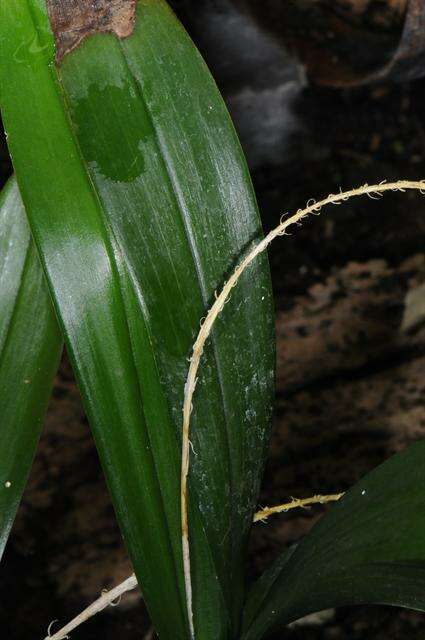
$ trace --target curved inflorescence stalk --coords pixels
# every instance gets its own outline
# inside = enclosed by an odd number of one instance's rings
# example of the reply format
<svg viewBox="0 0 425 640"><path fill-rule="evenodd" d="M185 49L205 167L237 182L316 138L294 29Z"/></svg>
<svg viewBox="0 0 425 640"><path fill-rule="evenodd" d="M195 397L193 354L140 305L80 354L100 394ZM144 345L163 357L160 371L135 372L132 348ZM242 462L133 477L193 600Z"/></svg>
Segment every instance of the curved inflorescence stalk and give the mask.
<svg viewBox="0 0 425 640"><path fill-rule="evenodd" d="M224 286L207 315L202 325L194 346L185 388L183 415L181 482L181 510L182 544L187 611L192 639L194 640L195 636L193 618L191 570L189 542L188 502L188 479L190 455L190 418L192 410L192 401L196 386L198 371L205 344L210 334L214 324L229 298L234 287L245 270L270 244L274 239L285 234L289 226L300 223L311 214L319 214L322 208L329 204L339 205L351 198L367 194L371 199L377 199L386 191L404 191L408 189L418 190L425 195L425 181L407 181L403 180L391 183L382 182L377 185L370 186L366 184L357 188L335 194L331 194L326 198L318 202L314 200L309 201L304 209L300 209L290 217L282 218L280 224L252 249L240 263Z"/></svg>

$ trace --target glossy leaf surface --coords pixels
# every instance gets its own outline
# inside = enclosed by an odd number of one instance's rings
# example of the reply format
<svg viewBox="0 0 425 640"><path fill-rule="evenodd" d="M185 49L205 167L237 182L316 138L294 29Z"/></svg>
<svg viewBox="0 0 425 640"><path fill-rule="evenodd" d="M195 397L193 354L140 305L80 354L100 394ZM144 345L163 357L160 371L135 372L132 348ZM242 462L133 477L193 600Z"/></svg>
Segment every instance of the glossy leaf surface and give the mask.
<svg viewBox="0 0 425 640"><path fill-rule="evenodd" d="M11 179L0 196L0 442L0 557L3 552L24 488L35 452L62 347L62 341L36 250L31 239L24 209L15 180Z"/></svg>
<svg viewBox="0 0 425 640"><path fill-rule="evenodd" d="M106 33L89 37L55 68L53 42L43 1L29 0L25 3L2 3L0 26L3 50L1 74L3 110L11 152L35 239L40 251L125 539L156 628L162 638L185 638L188 634L182 571L179 506L181 410L188 358L202 318L234 264L261 234L254 194L237 138L213 80L191 41L163 0L140 0L133 36L120 40ZM190 534L193 563L195 626L198 638L223 638L237 635L243 594L243 553L256 501L268 434L273 394L274 346L271 295L267 260L262 256L244 275L228 302L206 350L195 399L192 434Z"/></svg>
<svg viewBox="0 0 425 640"><path fill-rule="evenodd" d="M288 623L315 611L341 606L365 604L381 604L394 605L425 611L425 442L419 442L402 453L394 456L369 474L357 484L323 517L295 549L279 558L253 589L246 605L244 640L258 640L274 627Z"/></svg>

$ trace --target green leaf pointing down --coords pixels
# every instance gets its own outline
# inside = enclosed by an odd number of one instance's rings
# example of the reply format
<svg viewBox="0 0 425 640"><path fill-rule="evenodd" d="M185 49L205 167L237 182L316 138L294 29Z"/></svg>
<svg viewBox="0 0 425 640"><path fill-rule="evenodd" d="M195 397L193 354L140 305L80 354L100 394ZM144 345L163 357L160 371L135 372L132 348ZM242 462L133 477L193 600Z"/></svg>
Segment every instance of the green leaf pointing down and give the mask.
<svg viewBox="0 0 425 640"><path fill-rule="evenodd" d="M189 636L182 571L179 492L181 412L188 358L202 318L236 261L262 234L251 183L237 137L213 80L192 43L163 0L139 0L133 35L122 40L111 34L93 34L55 66L55 50L44 1L2 2L0 21L1 57L0 74L3 117L9 136L9 146L31 226L37 244L130 555L155 626L161 638L183 639ZM273 316L267 259L262 256L243 276L213 331L199 378L193 416L190 492L190 536L193 571L195 627L197 640L237 637L243 598L243 555L257 497L268 436L273 394L274 354Z"/></svg>
<svg viewBox="0 0 425 640"><path fill-rule="evenodd" d="M0 558L3 552L24 488L38 441L44 415L62 348L62 341L35 247L31 239L25 213L15 180L11 179L0 196L0 442Z"/></svg>

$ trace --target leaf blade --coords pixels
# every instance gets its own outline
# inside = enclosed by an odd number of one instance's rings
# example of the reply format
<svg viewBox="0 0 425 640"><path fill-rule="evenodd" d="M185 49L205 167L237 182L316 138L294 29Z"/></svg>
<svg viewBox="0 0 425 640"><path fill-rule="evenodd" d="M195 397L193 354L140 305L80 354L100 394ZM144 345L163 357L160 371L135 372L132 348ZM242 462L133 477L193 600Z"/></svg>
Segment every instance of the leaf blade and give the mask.
<svg viewBox="0 0 425 640"><path fill-rule="evenodd" d="M140 1L135 33L123 42L104 34L91 37L64 60L58 72L51 67L53 49L42 1L28 0L37 30L23 8L3 8L10 28L27 20L25 43L38 38L39 51L20 53L25 63L13 63L14 36L4 35L9 47L4 110L14 160L34 232L57 307L119 517L151 614L164 637L187 637L181 565L179 502L179 433L184 382L190 350L206 307L237 257L261 231L251 185L237 139L218 92L196 50L163 1ZM195 405L195 455L193 462L191 521L195 592L195 621L199 637L226 637L237 632L243 595L242 555L254 508L269 427L274 363L270 281L266 262L261 258L235 293L208 349ZM120 504L124 495L140 510L137 494L143 497L145 518L136 517ZM226 334L226 321L238 312L246 331ZM168 554L174 559L163 568L162 584L158 585L156 559ZM37 169L43 185L34 184L27 170L28 157ZM155 516L158 535L154 537L142 520ZM28 145L25 137L34 122L41 124ZM36 99L29 107L22 98L21 87ZM140 459L149 474L150 490L140 468ZM179 52L186 65L176 65L175 50ZM180 108L169 110L173 95ZM131 450L132 470L124 453ZM143 553L140 540L152 551ZM41 204L51 206L42 216ZM130 384L125 389L119 372ZM217 351L223 366L218 372ZM34 153L34 136L40 148ZM168 70L159 75L159 64ZM178 165L187 162L184 174ZM220 255L219 238L225 245ZM65 275L61 261L70 269ZM223 378L227 396L223 401ZM184 148L176 148L177 138Z"/></svg>
<svg viewBox="0 0 425 640"><path fill-rule="evenodd" d="M113 252L100 220L97 200L86 174L82 169L79 150L72 135L57 82L49 66L54 50L42 6L38 7L36 28L33 21L34 16L23 3L11 5L2 3L2 47L4 57L2 67L2 109L6 126L9 130L9 144L35 239L43 261L53 298L61 323L91 423L98 425L97 443L113 494L131 496L135 501L139 486L146 487L145 499L137 514L128 514L125 505L119 501L115 506L129 546L132 550L137 576L142 572L148 604L163 600L164 605L151 612L160 632L166 637L174 631L176 637L186 638L183 610L176 591L175 568L166 560L169 556L169 540L161 513L156 507L160 502L151 455L144 431L139 432L135 425L143 425L143 417L138 400L138 391L119 287L115 280L116 267ZM152 564L144 552L144 545L155 550L154 556L162 579L162 586L155 583ZM91 385L92 375L102 386L98 405L92 400L96 394ZM19 85L34 97L29 110L21 98ZM111 425L131 425L114 439ZM43 179L35 178L31 167L38 167ZM26 45L19 48L16 56L16 40ZM118 477L109 471L114 468L121 471ZM115 442L113 451L108 445L110 438ZM139 537L140 528L146 533L142 541ZM132 454L136 449L143 463ZM128 370L130 374L124 384L123 376ZM36 131L32 131L34 122L40 124ZM79 264L84 266L82 275L78 270ZM37 44L30 53L29 48L33 42ZM137 436L143 438L141 447Z"/></svg>
<svg viewBox="0 0 425 640"><path fill-rule="evenodd" d="M22 495L36 449L46 409L62 349L62 341L40 264L29 231L23 206L15 180L11 179L0 196L0 399L1 415L0 434L2 444L0 448L0 558L3 553Z"/></svg>
<svg viewBox="0 0 425 640"><path fill-rule="evenodd" d="M353 487L319 522L282 564L280 573L262 594L262 601L265 605L261 611L252 606L260 597L254 590L255 598L246 607L244 639L251 640L262 637L270 629L316 611L333 607L360 604L387 604L425 611L425 442L420 442L391 458L374 470Z"/></svg>

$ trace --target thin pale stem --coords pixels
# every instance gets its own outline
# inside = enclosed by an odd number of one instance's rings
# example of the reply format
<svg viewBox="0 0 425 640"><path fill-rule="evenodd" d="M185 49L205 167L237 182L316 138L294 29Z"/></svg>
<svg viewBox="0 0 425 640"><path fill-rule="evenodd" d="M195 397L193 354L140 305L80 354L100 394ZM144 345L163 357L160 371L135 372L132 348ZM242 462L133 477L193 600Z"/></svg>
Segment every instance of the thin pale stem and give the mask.
<svg viewBox="0 0 425 640"><path fill-rule="evenodd" d="M288 503L272 507L266 507L255 514L254 518L254 522L265 521L272 515L280 513L285 513L296 508L307 508L316 504L324 504L337 501L345 494L340 493L339 494L323 495L317 495L310 498L302 499L296 499L294 498Z"/></svg>
<svg viewBox="0 0 425 640"><path fill-rule="evenodd" d="M134 574L116 587L109 591L105 591L98 599L83 611L69 623L57 632L52 635L49 627L49 633L44 640L63 640L68 637L69 633L95 615L118 600L119 601L123 594L136 588L138 584L136 577Z"/></svg>
<svg viewBox="0 0 425 640"><path fill-rule="evenodd" d="M87 620L114 603L116 600L118 605L122 595L128 591L135 589L138 585L136 576L134 574L111 590L103 592L100 598L94 602L69 623L53 635L48 635L44 640L63 640L68 637L68 634ZM344 495L344 493L320 496L313 496L312 498L300 499L292 499L290 503L286 503L272 507L267 507L259 511L254 515L253 522L265 521L271 515L288 511L297 508L306 508L314 504L322 504L337 500ZM147 633L144 640L146 640L154 637L154 631L152 627Z"/></svg>
<svg viewBox="0 0 425 640"><path fill-rule="evenodd" d="M383 182L377 185L370 186L366 184L360 187L336 194L331 194L326 198L318 202L314 201L308 202L306 208L298 210L294 215L281 220L280 224L252 249L239 264L225 285L208 313L195 342L189 368L185 389L183 412L182 444L181 485L181 512L182 546L187 612L192 640L195 636L193 618L191 568L189 543L188 500L188 480L190 453L190 418L192 410L192 401L196 386L198 371L205 344L216 320L224 307L239 279L245 270L270 244L277 237L285 234L288 227L298 223L311 214L319 214L322 207L331 204L337 205L351 198L363 195L367 195L372 198L378 198L384 191L403 191L408 189L419 190L424 194L425 186L425 181L400 181L392 183Z"/></svg>

